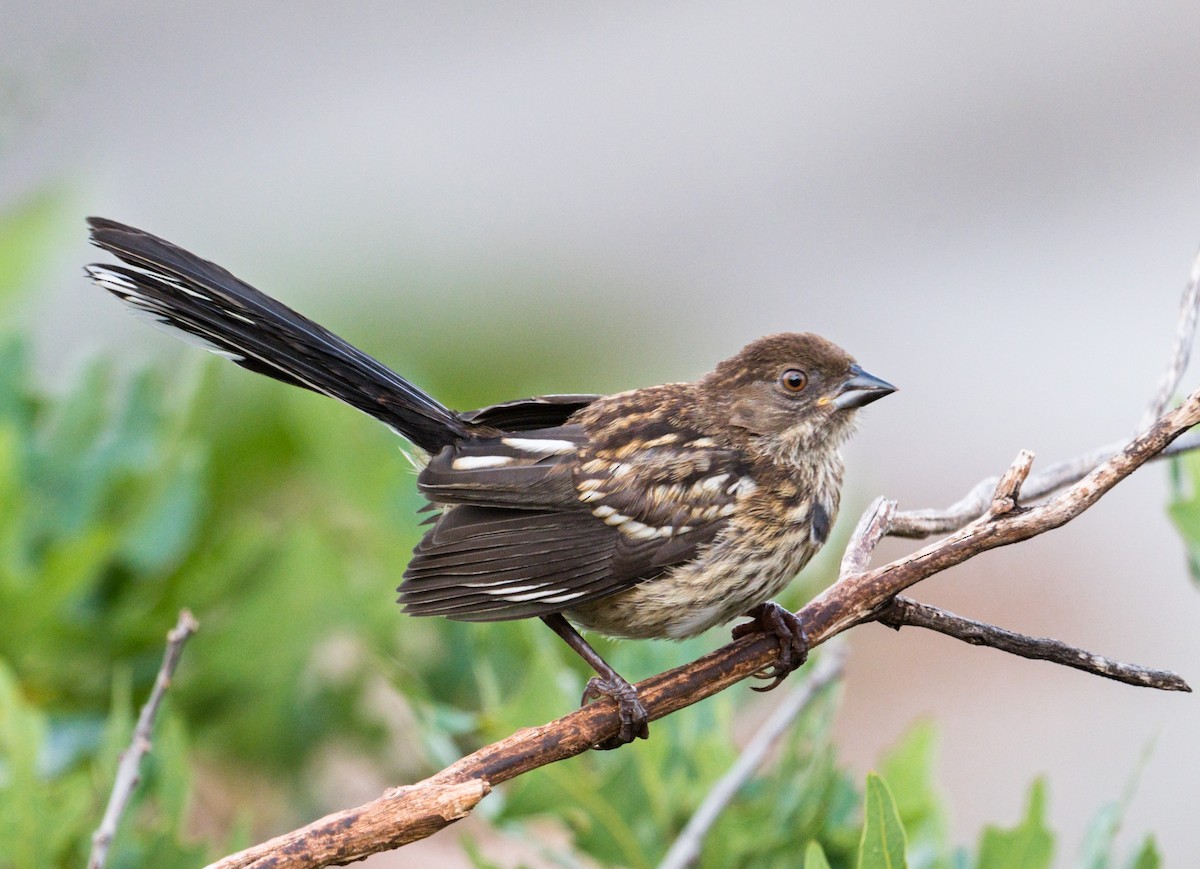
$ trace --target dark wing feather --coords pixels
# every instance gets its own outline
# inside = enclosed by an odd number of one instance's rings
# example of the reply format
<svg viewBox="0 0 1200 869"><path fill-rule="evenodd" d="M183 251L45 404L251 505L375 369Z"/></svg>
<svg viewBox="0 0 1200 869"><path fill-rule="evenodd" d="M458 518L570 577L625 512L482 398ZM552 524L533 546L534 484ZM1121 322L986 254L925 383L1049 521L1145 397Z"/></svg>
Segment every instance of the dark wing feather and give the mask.
<svg viewBox="0 0 1200 869"><path fill-rule="evenodd" d="M505 431L524 431L549 428L565 425L572 414L596 401L601 396L589 394L565 394L540 396L506 402L471 411L461 412L458 416L467 421L488 426Z"/></svg>
<svg viewBox="0 0 1200 869"><path fill-rule="evenodd" d="M572 476L573 459L586 438L582 428L573 424L554 428L515 432L500 437L461 442L443 450L431 459L418 478L418 487L425 496L435 503L504 507L523 510L552 508L576 511L580 507Z"/></svg>
<svg viewBox="0 0 1200 869"><path fill-rule="evenodd" d="M121 258L129 267L92 264L86 270L97 284L113 293L133 310L248 369L334 397L386 423L429 452L476 433L462 419L414 385L336 335L252 287L220 267L149 233L109 220L89 217L93 243Z"/></svg>
<svg viewBox="0 0 1200 869"><path fill-rule="evenodd" d="M449 448L434 458L419 480L422 491L435 500L454 505L441 516L416 549L400 589L400 601L408 612L468 621L504 620L552 614L621 592L692 559L723 530L744 481L744 467L736 453L682 443L639 450L619 461L587 444L582 429L570 425Z"/></svg>
<svg viewBox="0 0 1200 869"><path fill-rule="evenodd" d="M405 611L419 615L440 615L463 621L508 620L552 613L620 591L629 584L613 573L610 564L620 534L595 521L589 514L458 506L450 509L417 547L399 591Z"/></svg>

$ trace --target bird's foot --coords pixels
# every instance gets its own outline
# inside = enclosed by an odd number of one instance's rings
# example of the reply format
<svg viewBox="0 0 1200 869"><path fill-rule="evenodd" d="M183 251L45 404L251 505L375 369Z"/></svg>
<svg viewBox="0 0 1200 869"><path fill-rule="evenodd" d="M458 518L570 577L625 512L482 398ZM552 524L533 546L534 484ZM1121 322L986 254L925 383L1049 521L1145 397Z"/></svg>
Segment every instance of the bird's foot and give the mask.
<svg viewBox="0 0 1200 869"><path fill-rule="evenodd" d="M607 678L595 677L590 679L583 693L582 700L583 705L602 697L609 697L617 704L620 718L620 730L618 735L597 744L593 747L600 750L611 750L631 742L636 738L648 739L648 729L649 717L639 699L635 687L613 671Z"/></svg>
<svg viewBox="0 0 1200 869"><path fill-rule="evenodd" d="M777 638L779 642L779 657L767 668L755 674L756 678L773 680L769 685L752 688L757 691L764 692L774 689L793 671L803 665L807 659L809 647L808 639L800 619L793 613L771 600L755 607L745 614L753 620L733 627L732 633L734 640L757 631Z"/></svg>

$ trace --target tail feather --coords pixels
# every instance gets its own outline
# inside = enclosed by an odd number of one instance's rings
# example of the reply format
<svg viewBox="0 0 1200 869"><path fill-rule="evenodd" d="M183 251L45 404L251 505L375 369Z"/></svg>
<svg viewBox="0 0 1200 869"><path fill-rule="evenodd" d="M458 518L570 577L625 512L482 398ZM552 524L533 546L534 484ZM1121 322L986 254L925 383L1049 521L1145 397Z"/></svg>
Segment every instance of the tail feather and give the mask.
<svg viewBox="0 0 1200 869"><path fill-rule="evenodd" d="M88 218L92 243L122 259L128 266L89 265L85 269L93 281L125 303L133 313L151 320L184 338L255 372L336 398L384 422L430 453L473 434L470 424L404 378L327 330L247 284L224 269L148 233L106 219Z"/></svg>

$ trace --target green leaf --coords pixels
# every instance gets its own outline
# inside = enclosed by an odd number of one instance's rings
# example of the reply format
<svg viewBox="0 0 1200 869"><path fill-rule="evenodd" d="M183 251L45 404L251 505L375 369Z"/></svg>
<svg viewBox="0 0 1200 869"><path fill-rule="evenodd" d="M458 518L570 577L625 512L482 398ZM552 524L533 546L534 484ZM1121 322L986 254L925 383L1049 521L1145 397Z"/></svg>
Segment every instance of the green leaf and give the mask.
<svg viewBox="0 0 1200 869"><path fill-rule="evenodd" d="M57 758L50 755L57 750L48 745L51 727L45 715L25 697L18 682L5 661L0 658L0 867L78 865L86 854L82 846L99 817L99 809L93 799L92 783L87 770L77 768L55 769Z"/></svg>
<svg viewBox="0 0 1200 869"><path fill-rule="evenodd" d="M1190 574L1194 582L1200 585L1200 455L1189 453L1171 460L1170 475L1173 499L1168 508L1168 513L1185 543Z"/></svg>
<svg viewBox="0 0 1200 869"><path fill-rule="evenodd" d="M1137 786L1153 752L1155 740L1151 740L1144 748L1134 766L1119 798L1103 805L1092 819L1084 838L1081 866L1085 869L1106 869L1114 864L1116 839L1124 816L1133 799Z"/></svg>
<svg viewBox="0 0 1200 869"><path fill-rule="evenodd" d="M928 867L937 866L947 847L947 824L943 807L935 789L934 780L937 757L937 734L932 722L924 721L911 726L901 740L885 757L881 764L881 773L895 799L897 810L905 831L907 844L906 857L911 867Z"/></svg>
<svg viewBox="0 0 1200 869"><path fill-rule="evenodd" d="M1120 824L1123 807L1120 803L1114 801L1106 803L1097 811L1090 824L1084 838L1083 848L1082 869L1106 869L1110 864L1110 858L1114 843Z"/></svg>
<svg viewBox="0 0 1200 869"><path fill-rule="evenodd" d="M1042 869L1051 865L1054 843L1053 835L1045 824L1045 781L1038 778L1031 787L1024 820L1011 830L988 825L985 829L981 839L977 869Z"/></svg>
<svg viewBox="0 0 1200 869"><path fill-rule="evenodd" d="M1129 869L1159 869L1162 861L1152 834L1148 835L1144 841L1141 848L1129 864Z"/></svg>
<svg viewBox="0 0 1200 869"><path fill-rule="evenodd" d="M880 765L882 776L894 795L897 809L908 831L912 822L926 818L938 808L933 783L933 777L936 760L936 732L931 722L925 721L912 726L893 749L885 756Z"/></svg>
<svg viewBox="0 0 1200 869"><path fill-rule="evenodd" d="M808 843L805 854L803 869L830 869L830 865L820 844L817 841L813 840Z"/></svg>
<svg viewBox="0 0 1200 869"><path fill-rule="evenodd" d="M867 775L865 802L865 822L860 843L857 865L858 869L904 869L907 865L905 854L906 843L904 828L891 793L885 781L873 772Z"/></svg>
<svg viewBox="0 0 1200 869"><path fill-rule="evenodd" d="M471 835L464 835L460 841L463 848L474 869L502 869L501 864L494 862L487 857L479 843Z"/></svg>

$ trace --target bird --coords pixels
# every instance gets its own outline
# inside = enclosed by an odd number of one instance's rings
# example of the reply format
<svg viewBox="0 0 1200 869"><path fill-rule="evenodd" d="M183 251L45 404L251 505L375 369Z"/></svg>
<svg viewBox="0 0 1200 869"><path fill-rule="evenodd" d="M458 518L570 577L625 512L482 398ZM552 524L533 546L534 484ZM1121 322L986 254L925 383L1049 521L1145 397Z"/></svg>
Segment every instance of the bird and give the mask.
<svg viewBox="0 0 1200 869"><path fill-rule="evenodd" d="M609 697L616 703L620 729L596 748L614 748L647 736L649 719L635 688L598 654L579 630L621 638L687 638L746 615L752 620L734 628L734 637L760 630L778 639L777 660L760 674L772 688L806 659L809 642L798 617L772 601L825 543L838 511L843 465L839 449L853 431L857 410L895 391L895 386L865 371L844 349L813 333L779 333L756 339L698 380L645 387L608 395L558 394L514 400L457 413L367 354L215 264L145 231L104 218L90 217L90 241L122 263L87 265L86 275L144 319L252 371L338 399L384 423L420 450L424 459L416 484L432 514L397 590L406 613L470 622L540 618L596 671L583 692L583 704Z"/></svg>

